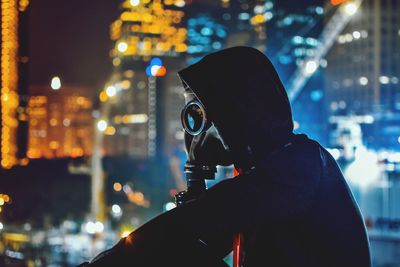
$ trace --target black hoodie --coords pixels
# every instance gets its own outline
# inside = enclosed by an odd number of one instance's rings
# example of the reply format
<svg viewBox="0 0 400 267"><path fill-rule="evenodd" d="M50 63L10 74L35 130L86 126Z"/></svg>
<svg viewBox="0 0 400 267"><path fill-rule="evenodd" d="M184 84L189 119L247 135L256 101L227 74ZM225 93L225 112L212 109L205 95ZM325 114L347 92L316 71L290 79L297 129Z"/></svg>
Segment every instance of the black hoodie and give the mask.
<svg viewBox="0 0 400 267"><path fill-rule="evenodd" d="M230 248L233 235L238 232L244 233L244 266L298 266L317 267L370 266L369 244L361 215L340 170L332 156L314 140L310 140L304 135L294 135L291 111L286 92L270 61L258 50L247 47L236 47L210 54L195 64L179 72L180 78L189 86L204 105L208 115L232 154L235 164L248 163L256 167L245 174L224 181L211 188L198 199L158 216L123 239L112 249L101 254L91 262L92 266L226 266L221 259Z"/></svg>

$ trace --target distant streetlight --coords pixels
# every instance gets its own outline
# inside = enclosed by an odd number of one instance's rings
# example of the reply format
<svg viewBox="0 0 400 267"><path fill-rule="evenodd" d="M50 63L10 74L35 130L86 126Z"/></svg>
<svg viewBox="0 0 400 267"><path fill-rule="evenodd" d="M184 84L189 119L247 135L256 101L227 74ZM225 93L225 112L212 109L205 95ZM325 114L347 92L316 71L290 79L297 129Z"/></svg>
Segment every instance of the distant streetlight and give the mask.
<svg viewBox="0 0 400 267"><path fill-rule="evenodd" d="M118 218L122 216L122 210L120 206L116 204L115 203L112 207L112 213L113 217Z"/></svg>
<svg viewBox="0 0 400 267"><path fill-rule="evenodd" d="M355 3L350 2L346 4L345 3L344 9L345 13L350 16L354 15L357 11L358 7Z"/></svg>
<svg viewBox="0 0 400 267"><path fill-rule="evenodd" d="M89 221L90 222L86 223L85 228L86 232L90 234L100 233L104 231L104 225L100 222L99 221L95 222Z"/></svg>
<svg viewBox="0 0 400 267"><path fill-rule="evenodd" d="M314 60L309 60L311 61L307 61L305 65L304 71L305 75L309 76L313 74L314 74L318 67L318 63Z"/></svg>
<svg viewBox="0 0 400 267"><path fill-rule="evenodd" d="M115 87L114 86L110 86L106 88L106 93L108 97L112 97L116 95L117 91Z"/></svg>
<svg viewBox="0 0 400 267"><path fill-rule="evenodd" d="M1 231L4 227L2 223L0 221L0 229Z"/></svg>
<svg viewBox="0 0 400 267"><path fill-rule="evenodd" d="M118 51L122 53L126 51L128 49L128 45L127 43L122 41L123 42L119 42L117 46Z"/></svg>
<svg viewBox="0 0 400 267"><path fill-rule="evenodd" d="M103 223L102 223L98 221L96 222L95 222L94 226L95 232L100 233L104 231L104 227Z"/></svg>
<svg viewBox="0 0 400 267"><path fill-rule="evenodd" d="M59 77L58 76L54 76L51 81L51 88L54 90L59 90L61 87L61 81Z"/></svg>
<svg viewBox="0 0 400 267"><path fill-rule="evenodd" d="M140 1L141 0L130 0L130 4L133 6L135 6L139 5Z"/></svg>
<svg viewBox="0 0 400 267"><path fill-rule="evenodd" d="M107 126L107 122L104 120L100 120L99 122L98 120L97 126L98 130L102 132L106 130Z"/></svg>

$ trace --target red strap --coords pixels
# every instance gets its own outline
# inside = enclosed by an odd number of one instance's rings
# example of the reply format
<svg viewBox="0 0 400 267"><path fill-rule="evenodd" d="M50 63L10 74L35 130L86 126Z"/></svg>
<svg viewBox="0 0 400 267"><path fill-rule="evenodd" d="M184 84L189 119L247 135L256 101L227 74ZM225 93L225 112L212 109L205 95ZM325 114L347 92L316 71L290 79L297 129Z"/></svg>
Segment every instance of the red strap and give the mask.
<svg viewBox="0 0 400 267"><path fill-rule="evenodd" d="M233 267L241 267L242 265L243 257L242 248L243 239L243 235L242 233L238 233L235 237L234 239L233 250ZM235 167L234 169L234 177L240 175L240 170L237 170Z"/></svg>

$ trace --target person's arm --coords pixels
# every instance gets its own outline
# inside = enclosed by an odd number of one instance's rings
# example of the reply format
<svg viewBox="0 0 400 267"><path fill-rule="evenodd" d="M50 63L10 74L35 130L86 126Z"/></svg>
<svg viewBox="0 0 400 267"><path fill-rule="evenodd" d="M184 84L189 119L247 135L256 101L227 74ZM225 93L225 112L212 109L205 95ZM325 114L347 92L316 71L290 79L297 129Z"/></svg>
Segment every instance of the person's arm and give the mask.
<svg viewBox="0 0 400 267"><path fill-rule="evenodd" d="M189 246L203 236L210 236L222 233L237 233L260 226L283 221L289 221L307 214L312 204L315 186L312 181L303 181L300 174L299 181L294 184L279 183L279 178L271 179L264 172L255 171L251 174L241 176L223 181L210 189L200 198L178 207L155 218L133 232L126 238L121 240L112 250L93 262L93 266L108 266L112 263L122 266L127 262L144 264L139 266L154 266L149 263L161 258L169 259L185 257L184 253Z"/></svg>

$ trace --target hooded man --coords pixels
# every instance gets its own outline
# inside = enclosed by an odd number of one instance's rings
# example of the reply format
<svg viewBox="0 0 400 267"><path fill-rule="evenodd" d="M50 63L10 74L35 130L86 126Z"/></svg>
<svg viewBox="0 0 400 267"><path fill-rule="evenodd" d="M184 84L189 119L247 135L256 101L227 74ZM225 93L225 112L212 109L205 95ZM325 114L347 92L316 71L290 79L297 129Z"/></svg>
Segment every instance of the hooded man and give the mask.
<svg viewBox="0 0 400 267"><path fill-rule="evenodd" d="M244 258L243 263L244 267L277 266L338 267L350 266L371 267L368 240L362 217L340 170L332 156L317 142L304 135L294 135L291 109L286 92L274 68L268 58L258 50L248 47L234 47L210 54L198 62L182 70L178 74L188 94L201 105L208 124L201 133L186 134L186 143L188 154L188 163L208 166L234 164L241 174L237 177L223 181L201 194L201 196L157 217L130 234L111 249L97 256L89 265L98 266L226 266L221 259L231 250L233 236L237 233L243 233Z"/></svg>

